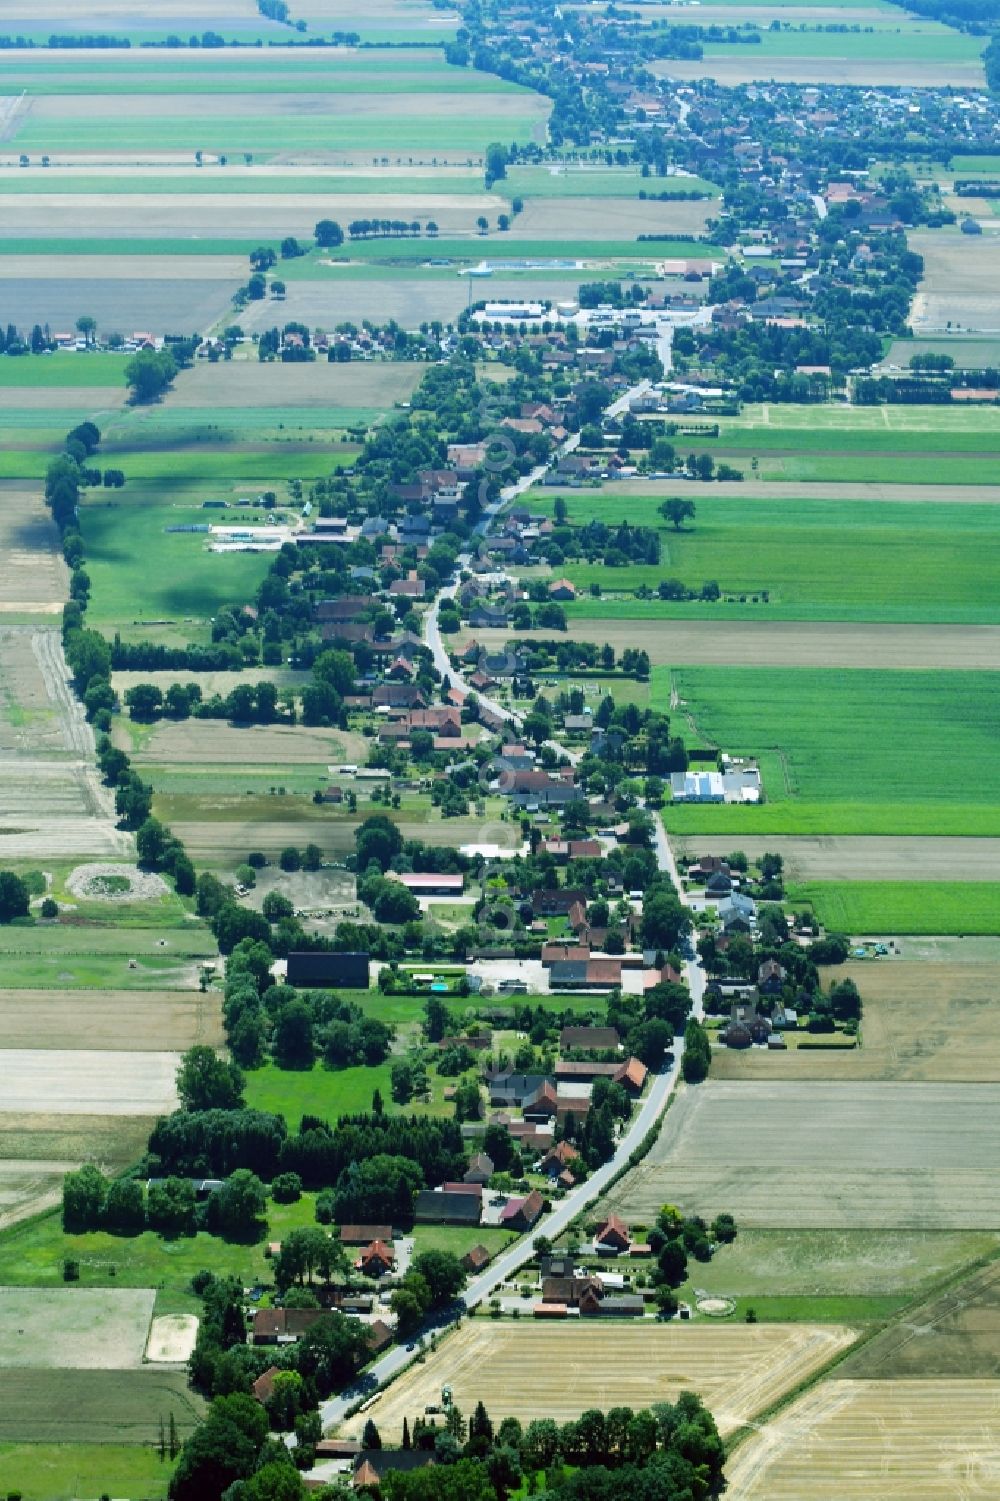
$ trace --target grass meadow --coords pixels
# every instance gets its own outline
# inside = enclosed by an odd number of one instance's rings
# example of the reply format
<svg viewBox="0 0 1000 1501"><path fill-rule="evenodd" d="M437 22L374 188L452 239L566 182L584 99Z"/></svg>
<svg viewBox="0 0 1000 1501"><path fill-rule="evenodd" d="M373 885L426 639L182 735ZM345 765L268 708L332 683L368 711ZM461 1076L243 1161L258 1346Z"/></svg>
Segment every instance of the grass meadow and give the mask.
<svg viewBox="0 0 1000 1501"><path fill-rule="evenodd" d="M170 486L164 485L161 494L120 492L126 497L111 504L88 502L81 508L81 524L92 588L88 620L98 627L178 616L204 623L224 605L250 599L268 570L269 556L261 553L210 553L203 534L165 532L168 525L201 524L218 513L207 513L193 506L177 506L170 499ZM163 455L149 455L163 470ZM157 568L151 573L148 560L157 558ZM190 454L191 468L195 468L198 454ZM205 498L213 494L209 486Z"/></svg>
<svg viewBox="0 0 1000 1501"><path fill-rule="evenodd" d="M673 683L682 701L674 722L687 722L708 742L734 754L751 754L760 759L768 802L758 809L671 808L667 820L675 832L770 832L988 834L1000 829L1000 768L995 753L1000 711L995 674L817 669L721 668L653 668L651 701L666 708ZM764 830L749 826L767 820Z"/></svg>
<svg viewBox="0 0 1000 1501"><path fill-rule="evenodd" d="M70 1444L53 1441L46 1443L0 1443L0 1473L8 1490L34 1501L76 1501L77 1497L107 1494L115 1496L141 1496L146 1501L164 1501L174 1464L168 1460L160 1460L156 1449L150 1446L88 1443Z"/></svg>
<svg viewBox="0 0 1000 1501"><path fill-rule="evenodd" d="M809 906L826 929L857 935L914 934L994 935L1000 928L1000 882L964 883L936 882L811 882L788 887L787 899L797 909Z"/></svg>

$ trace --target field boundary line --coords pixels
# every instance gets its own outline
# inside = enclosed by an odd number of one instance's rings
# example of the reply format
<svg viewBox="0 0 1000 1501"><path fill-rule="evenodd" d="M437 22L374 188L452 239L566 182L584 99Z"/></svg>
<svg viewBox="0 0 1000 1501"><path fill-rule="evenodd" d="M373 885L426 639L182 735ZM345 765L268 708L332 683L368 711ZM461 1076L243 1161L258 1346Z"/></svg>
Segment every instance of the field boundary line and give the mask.
<svg viewBox="0 0 1000 1501"><path fill-rule="evenodd" d="M734 1431L726 1443L726 1460L743 1444L776 1418L796 1400L830 1377L831 1373L847 1360L865 1348L877 1337L914 1316L923 1307L934 1302L951 1288L1000 1260L1000 1248L996 1248L948 1273L932 1284L890 1318L875 1323L847 1348L839 1351L827 1362L755 1416L753 1421ZM880 1379L853 1377L844 1379Z"/></svg>

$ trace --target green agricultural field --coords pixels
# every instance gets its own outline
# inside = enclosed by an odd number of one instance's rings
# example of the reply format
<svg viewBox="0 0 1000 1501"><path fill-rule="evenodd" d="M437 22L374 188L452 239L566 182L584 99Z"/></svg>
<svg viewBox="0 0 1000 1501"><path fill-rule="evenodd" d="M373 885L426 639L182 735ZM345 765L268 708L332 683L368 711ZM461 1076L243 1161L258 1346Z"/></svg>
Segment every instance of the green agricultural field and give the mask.
<svg viewBox="0 0 1000 1501"><path fill-rule="evenodd" d="M323 171L295 176L258 174L251 169L209 167L200 173L193 169L189 175L133 175L111 176L82 172L49 172L43 181L49 193L80 195L145 196L207 195L213 197L244 194L263 195L274 194L334 197L339 195L384 194L395 196L459 196L482 194L482 170L441 166L438 170L411 174L399 166L382 169L373 166L366 170ZM37 194L42 190L40 177L35 172L0 171L0 186L5 195L24 193Z"/></svg>
<svg viewBox="0 0 1000 1501"><path fill-rule="evenodd" d="M824 501L793 502L715 498L709 487L689 488L697 509L695 520L678 533L659 516L659 497L602 497L598 490L564 496L571 523L600 519L613 526L627 521L661 530L661 563L609 569L602 564L567 564L562 570L582 591L597 583L605 595L646 586L654 590L663 577L677 578L696 591L707 578L717 580L724 593L749 596L748 603L725 606L582 598L569 607L571 615L584 618L809 619L985 624L1000 620L1000 603L994 598L992 553L1000 538L1000 513L995 506ZM555 501L544 496L540 507L551 511ZM767 591L768 603L750 601Z"/></svg>
<svg viewBox="0 0 1000 1501"><path fill-rule="evenodd" d="M951 170L956 178L983 176L995 176L1000 175L1000 155L960 155L951 158Z"/></svg>
<svg viewBox="0 0 1000 1501"><path fill-rule="evenodd" d="M720 196L716 185L696 176L656 177L643 178L639 168L627 167L620 168L582 165L561 165L541 167L511 167L503 181L503 190L507 194L524 198L604 197L624 197L637 198L641 190L651 195L670 190L697 192L713 197Z"/></svg>
<svg viewBox="0 0 1000 1501"><path fill-rule="evenodd" d="M85 69L74 69L57 55L33 56L18 69L0 58L0 92L19 92L28 84L33 95L111 96L124 94L192 96L192 112L197 112L197 95L252 94L262 96L307 92L346 95L378 93L487 94L517 92L517 85L506 85L494 75L450 66L434 51L394 49L389 63L384 52L312 56L271 54L264 65L255 55L247 60L229 56L223 69L212 59L191 52L182 59L132 53L111 58L98 53Z"/></svg>
<svg viewBox="0 0 1000 1501"><path fill-rule="evenodd" d="M986 834L1000 805L1000 768L995 753L1000 711L995 674L972 672L740 668L653 668L651 700L665 709L670 702L671 676L683 703L674 720L689 723L707 742L733 753L759 757L769 806L785 808L788 825L795 824L799 807L827 813L823 832L840 832L839 811L842 804L853 827L859 806L871 809L872 827L888 824L887 832L901 833L908 811L924 808L929 824L921 833L968 833L973 812L978 809L980 833ZM670 809L670 825L679 813L688 828L708 832L699 817L709 809ZM728 809L731 830L749 832L739 819L744 810ZM767 832L778 832L779 812ZM766 811L750 809L752 818Z"/></svg>
<svg viewBox="0 0 1000 1501"><path fill-rule="evenodd" d="M115 1496L141 1496L146 1501L164 1501L174 1464L168 1460L160 1460L155 1447L118 1444L21 1443L0 1443L0 1475L7 1490L24 1496L29 1501L76 1501L80 1496L91 1497L106 1493Z"/></svg>
<svg viewBox="0 0 1000 1501"><path fill-rule="evenodd" d="M0 358L0 388L23 387L85 387L120 386L125 389L125 367L131 356L114 354L74 352L12 358Z"/></svg>
<svg viewBox="0 0 1000 1501"><path fill-rule="evenodd" d="M166 931L161 927L128 927L123 920L128 910L123 904L109 907L106 916L107 927L63 923L42 926L13 924L0 926L0 958L6 967L9 958L20 955L26 957L72 955L84 956L123 955L140 958L143 962L152 957L167 957L170 963L182 958L210 957L218 954L215 940L207 927L199 923L172 924L178 931Z"/></svg>
<svg viewBox="0 0 1000 1501"><path fill-rule="evenodd" d="M136 1370L55 1370L19 1369L8 1381L9 1392L0 1410L0 1441L48 1443L77 1440L87 1443L154 1445L158 1440L161 1419L168 1428L171 1413L181 1439L193 1431L205 1411L205 1404L189 1387L186 1372L147 1368ZM33 1485L25 1494L38 1495Z"/></svg>
<svg viewBox="0 0 1000 1501"><path fill-rule="evenodd" d="M1000 931L1000 882L966 883L932 882L812 882L788 888L788 901L798 909L809 905L826 929L856 935L921 934L993 935Z"/></svg>
<svg viewBox="0 0 1000 1501"><path fill-rule="evenodd" d="M21 127L13 132L11 143L17 152L43 154L98 153L124 149L133 153L155 150L194 152L199 150L238 157L248 152L261 159L280 154L317 152L340 153L353 157L363 154L397 154L404 142L409 155L472 153L480 156L497 139L531 142L543 127L549 106L541 97L524 90L523 110L490 112L488 96L470 95L467 112L436 116L430 109L408 114L393 111L391 103L374 115L289 116L267 113L266 108L247 114L213 115L203 118L151 113L125 122L115 116L114 100L110 100L105 119L87 113L75 118L46 119L27 114Z"/></svg>

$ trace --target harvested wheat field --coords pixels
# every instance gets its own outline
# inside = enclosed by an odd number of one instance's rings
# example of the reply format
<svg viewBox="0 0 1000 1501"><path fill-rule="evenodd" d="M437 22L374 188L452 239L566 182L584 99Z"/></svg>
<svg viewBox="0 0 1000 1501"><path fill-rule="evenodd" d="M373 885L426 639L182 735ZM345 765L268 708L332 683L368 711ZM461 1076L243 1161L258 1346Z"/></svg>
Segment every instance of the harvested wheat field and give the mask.
<svg viewBox="0 0 1000 1501"><path fill-rule="evenodd" d="M1000 839L963 837L875 836L770 836L759 838L740 834L739 847L753 860L768 852L780 854L784 861L784 875L786 882L827 881L995 881L1000 870ZM698 836L684 842L689 853L725 856L733 847L732 835L724 839Z"/></svg>
<svg viewBox="0 0 1000 1501"><path fill-rule="evenodd" d="M126 990L0 990L0 1034L5 1048L128 1051L182 1051L196 1044L222 1048L225 1040L220 1020L218 994L169 990L130 991Z"/></svg>
<svg viewBox="0 0 1000 1501"><path fill-rule="evenodd" d="M175 1078L180 1059L179 1053L52 1049L5 1049L0 1055L0 1075L3 1079L3 1094L0 1103L0 1123L7 1112L115 1116L133 1116L166 1113L177 1107Z"/></svg>
<svg viewBox="0 0 1000 1501"><path fill-rule="evenodd" d="M663 620L638 621L602 618L599 601L593 601L593 614L572 616L567 626L570 640L609 642L619 652L627 648L645 648L653 665L911 669L990 670L1000 668L1000 627L793 622L738 622ZM506 632L476 631L476 639L488 650L500 649L506 642ZM546 632L524 631L518 639L547 639Z"/></svg>
<svg viewBox="0 0 1000 1501"><path fill-rule="evenodd" d="M1000 1081L1000 1041L995 1028L996 1005L1000 989L1000 966L993 964L936 963L895 960L884 963L854 963L822 971L824 986L851 977L862 993L864 1010L860 1047L845 1052L791 1048L783 1054L755 1048L744 1051L718 1050L713 1054L712 1079L795 1081L810 1079L869 1080L897 1080L983 1083Z"/></svg>
<svg viewBox="0 0 1000 1501"><path fill-rule="evenodd" d="M239 728L215 721L191 719L177 723L161 722L156 726L142 750L133 757L137 765L202 765L215 768L222 766L271 770L276 784L281 782L281 768L304 763L364 762L368 742L361 735L318 728L282 726L248 726Z"/></svg>
<svg viewBox="0 0 1000 1501"><path fill-rule="evenodd" d="M350 408L390 407L396 402L407 401L425 373L427 365L415 362L356 363L265 364L255 361L235 361L213 365L202 363L182 372L163 405L211 410L218 407L275 408L310 406Z"/></svg>
<svg viewBox="0 0 1000 1501"><path fill-rule="evenodd" d="M1000 1382L963 1380L931 1381L827 1381L800 1399L738 1449L726 1467L729 1501L929 1501L994 1501L1000 1488Z"/></svg>
<svg viewBox="0 0 1000 1501"><path fill-rule="evenodd" d="M59 1202L65 1173L76 1169L85 1160L93 1161L110 1173L136 1160L143 1151L154 1121L148 1117L22 1113L0 1111L0 1230Z"/></svg>
<svg viewBox="0 0 1000 1501"><path fill-rule="evenodd" d="M910 248L924 258L924 271L911 311L911 321L916 332L924 332L951 327L990 333L1000 331L1000 312L996 297L996 241L992 235L970 236L962 234L957 227L940 231L919 231L908 237Z"/></svg>
<svg viewBox="0 0 1000 1501"><path fill-rule="evenodd" d="M234 238L265 237L279 239L286 234L311 237L316 221L331 210L331 197L313 188L307 176L299 179L283 168L290 191L280 193L226 192L223 202L213 193L174 192L168 174L158 174L161 192L131 191L130 175L147 184L148 171L124 168L118 176L101 170L107 191L30 193L18 194L16 223L19 236L64 237L67 227L85 213L89 236L118 237L126 223L138 238L216 236L223 224L227 236ZM358 192L337 193L335 204L336 217L344 224L355 218L413 218L415 213L436 220L442 236L473 232L478 214L493 219L510 206L500 195L473 190L473 195L423 193L418 182L410 194L366 192L361 178ZM181 289L186 307L192 282ZM84 283L94 292L101 282ZM456 282L462 300L465 295L464 285ZM12 234L12 219L4 233Z"/></svg>
<svg viewBox="0 0 1000 1501"><path fill-rule="evenodd" d="M20 612L47 615L57 614L67 596L68 572L60 554L58 533L42 500L41 487L29 490L17 484L0 483L0 556L4 560L0 572L0 613ZM4 401L19 404L17 389L4 389ZM51 407L54 393L48 388L40 393Z"/></svg>
<svg viewBox="0 0 1000 1501"><path fill-rule="evenodd" d="M429 1404L439 1403L443 1383L452 1386L456 1406L467 1413L482 1399L494 1422L511 1415L526 1423L537 1417L569 1422L585 1409L627 1405L637 1408L675 1399L681 1390L694 1390L706 1401L723 1433L733 1431L847 1347L855 1337L853 1330L837 1326L777 1325L735 1326L615 1325L613 1331L582 1321L563 1325L476 1321L443 1339L437 1351L402 1375L372 1407L347 1422L345 1432L359 1435L368 1417L377 1424L384 1442L400 1441L404 1416L411 1421ZM608 1348L614 1347L614 1360L606 1359Z"/></svg>
<svg viewBox="0 0 1000 1501"><path fill-rule="evenodd" d="M682 1089L650 1154L613 1188L602 1204L630 1221L649 1222L663 1201L675 1202L709 1219L724 1208L749 1227L815 1229L1000 1229L1000 1183L995 1168L1000 1146L1000 1097L992 1085L894 1082L735 1082L713 1079L695 1088Z"/></svg>
<svg viewBox="0 0 1000 1501"><path fill-rule="evenodd" d="M60 1203L65 1173L78 1169L79 1161L8 1159L0 1161L0 1230Z"/></svg>

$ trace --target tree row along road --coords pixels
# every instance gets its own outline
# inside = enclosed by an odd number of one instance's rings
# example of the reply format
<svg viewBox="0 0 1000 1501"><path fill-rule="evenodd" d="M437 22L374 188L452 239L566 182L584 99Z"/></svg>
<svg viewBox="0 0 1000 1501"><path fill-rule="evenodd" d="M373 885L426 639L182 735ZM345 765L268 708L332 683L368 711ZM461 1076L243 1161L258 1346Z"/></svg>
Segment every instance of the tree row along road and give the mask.
<svg viewBox="0 0 1000 1501"><path fill-rule="evenodd" d="M638 1111L618 1143L612 1158L562 1199L536 1225L468 1284L460 1299L466 1309L477 1307L534 1257L536 1240L543 1236L550 1240L560 1235L581 1212L599 1198L651 1130L657 1127L681 1076L684 1040L675 1036L671 1062L655 1077ZM396 1378L413 1360L412 1350L396 1345L368 1368L361 1382L319 1406L325 1432L343 1421L350 1407ZM453 667L440 637L437 621L438 602L455 595L457 584L444 589L425 618L424 639L433 654L435 667L458 687L468 692L467 685ZM659 868L669 875L683 902L687 902L660 813L653 812L654 848ZM503 507L536 483L549 466L542 466L503 491L499 501L490 506L479 528L484 538ZM694 1016L702 1018L706 974L691 952L683 967L691 996ZM606 411L610 417L626 410L629 400L649 387L645 380L617 399ZM480 701L516 728L520 725L521 715L481 697ZM554 748L576 762L581 756L552 741ZM575 434L555 457L575 447L580 439ZM472 560L468 553L458 560L460 569Z"/></svg>

